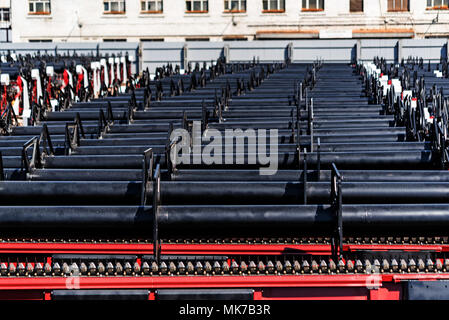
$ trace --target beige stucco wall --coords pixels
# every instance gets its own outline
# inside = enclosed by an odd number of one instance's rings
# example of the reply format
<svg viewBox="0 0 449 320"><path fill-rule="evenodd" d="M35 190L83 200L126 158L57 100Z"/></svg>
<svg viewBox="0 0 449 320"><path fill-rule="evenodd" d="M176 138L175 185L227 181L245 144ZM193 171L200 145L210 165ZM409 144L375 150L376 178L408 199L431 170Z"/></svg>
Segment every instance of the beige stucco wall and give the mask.
<svg viewBox="0 0 449 320"><path fill-rule="evenodd" d="M339 31L359 29L414 29L416 38L435 35L449 36L449 11L440 10L438 23L430 24L437 15L437 11L426 10L426 0L410 0L410 12L387 13L387 0L365 0L364 13L349 13L349 0L325 0L325 10L321 12L301 12L301 0L286 0L286 13L270 14L262 13L262 0L247 0L247 13L231 15L223 12L223 0L209 0L209 12L205 14L185 14L185 0L164 0L164 14L140 14L140 0L126 0L126 15L104 15L102 0L51 0L52 12L49 16L33 16L28 14L28 0L12 0L11 4L12 18L12 36L14 42L27 42L33 39L51 39L58 42L62 41L73 42L88 41L97 42L109 38L125 38L129 41L135 42L145 38L163 38L167 41L183 41L187 38L207 37L212 41L218 41L228 36L244 36L252 41L257 31L292 30L310 30L317 31L324 30Z"/></svg>

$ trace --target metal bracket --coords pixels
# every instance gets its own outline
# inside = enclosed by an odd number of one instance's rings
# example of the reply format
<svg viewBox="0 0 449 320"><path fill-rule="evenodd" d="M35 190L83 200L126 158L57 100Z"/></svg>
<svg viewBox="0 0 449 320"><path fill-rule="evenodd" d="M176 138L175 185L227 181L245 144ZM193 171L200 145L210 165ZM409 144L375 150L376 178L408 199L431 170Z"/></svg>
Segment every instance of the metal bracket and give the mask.
<svg viewBox="0 0 449 320"><path fill-rule="evenodd" d="M0 180L2 181L6 180L5 177L4 169L3 160L3 156L1 150L0 153Z"/></svg>
<svg viewBox="0 0 449 320"><path fill-rule="evenodd" d="M333 234L331 242L331 246L332 254L335 258L336 262L343 251L343 232L342 209L342 184L343 178L337 168L335 164L336 163L332 163L331 170L331 196L330 201L332 210L334 214L334 227Z"/></svg>
<svg viewBox="0 0 449 320"><path fill-rule="evenodd" d="M134 121L134 107L131 100L129 100L128 105L127 120L129 125L130 124Z"/></svg>
<svg viewBox="0 0 449 320"><path fill-rule="evenodd" d="M85 135L79 112L78 114L77 112L74 123L66 123L65 134L65 143L64 147L65 151L65 155L69 155L74 149L80 145L80 143L81 137L85 139ZM70 131L70 129L73 129L73 135Z"/></svg>
<svg viewBox="0 0 449 320"><path fill-rule="evenodd" d="M176 137L171 140L170 139L171 133L173 130L173 125L174 124L170 123L169 134L169 140L166 146L166 165L169 177L171 178L172 174L176 172L177 170L176 166L177 162L177 151L176 149L174 153L173 151L173 157L171 156L172 152L172 151L180 140L180 137Z"/></svg>
<svg viewBox="0 0 449 320"><path fill-rule="evenodd" d="M106 116L106 120L110 123L114 122L114 117L112 109L112 106L110 101L108 101L107 112Z"/></svg>
<svg viewBox="0 0 449 320"><path fill-rule="evenodd" d="M218 102L218 122L221 123L223 122L223 114L222 116L223 110L223 105L220 100L220 102ZM224 100L222 99L221 99L222 101Z"/></svg>
<svg viewBox="0 0 449 320"><path fill-rule="evenodd" d="M317 181L320 181L321 162L321 152L320 139L318 136L317 141Z"/></svg>
<svg viewBox="0 0 449 320"><path fill-rule="evenodd" d="M289 126L291 130L291 135L290 142L292 143L296 143L296 121L294 119L294 110L292 107L291 114L291 120L289 124Z"/></svg>
<svg viewBox="0 0 449 320"><path fill-rule="evenodd" d="M152 95L150 87L148 85L148 87L144 89L144 106L144 110L148 110L150 107L151 101L151 97Z"/></svg>
<svg viewBox="0 0 449 320"><path fill-rule="evenodd" d="M26 173L30 173L35 167L40 168L41 166L41 159L39 142L39 138L36 136L27 141L23 146L22 151L22 160L21 171L25 170ZM30 147L33 147L33 150L31 160L28 157L28 156L27 152Z"/></svg>
<svg viewBox="0 0 449 320"><path fill-rule="evenodd" d="M142 183L141 202L141 206L145 206L146 205L147 195L147 186L149 181L152 181L153 177L154 159L153 151L151 147L143 152L142 169Z"/></svg>
<svg viewBox="0 0 449 320"><path fill-rule="evenodd" d="M106 120L106 118L102 109L100 109L99 113L98 126L97 139L101 139L104 133L106 133L106 132L108 128L108 123Z"/></svg>
<svg viewBox="0 0 449 320"><path fill-rule="evenodd" d="M25 170L26 173L30 173L34 168L43 168L43 156L45 155L49 156L54 154L54 150L48 130L47 124L44 124L40 136L33 137L24 144L22 149L21 170ZM31 160L29 159L27 151L31 146L33 149ZM1 173L4 181L3 164L3 159L1 159ZM41 154L41 144L43 147L43 151Z"/></svg>
<svg viewBox="0 0 449 320"><path fill-rule="evenodd" d="M189 90L190 92L196 90L197 86L197 80L195 74L196 73L192 73L190 83Z"/></svg>
<svg viewBox="0 0 449 320"><path fill-rule="evenodd" d="M441 169L446 169L449 160L449 156L448 151L446 147L446 140L441 128L436 119L434 119L433 126L432 148L433 157L439 162L435 165Z"/></svg>
<svg viewBox="0 0 449 320"><path fill-rule="evenodd" d="M300 120L300 110L302 99L302 83L298 83L298 81L295 85L295 93L294 100L296 108L296 115L297 121Z"/></svg>
<svg viewBox="0 0 449 320"><path fill-rule="evenodd" d="M307 169L308 171L307 164L307 152L306 148L304 148L303 155L304 159L303 157L303 202L305 206L307 203Z"/></svg>
<svg viewBox="0 0 449 320"><path fill-rule="evenodd" d="M224 100L225 100L223 96L225 95L224 90L225 92L225 88L222 88L221 93L222 91L220 99L218 99L217 93L215 88L214 103L215 106L214 111L214 117L216 117L218 121L218 123L222 123L223 121L222 113L223 109Z"/></svg>
<svg viewBox="0 0 449 320"><path fill-rule="evenodd" d="M158 214L161 201L160 188L160 164L157 164L153 177L153 204L152 208L153 216L153 248L155 260L159 265L160 259L161 247L160 242L159 235Z"/></svg>
<svg viewBox="0 0 449 320"><path fill-rule="evenodd" d="M42 119L42 108L37 103L33 103L31 111L32 111L31 118L31 124L34 126L38 124L39 124Z"/></svg>
<svg viewBox="0 0 449 320"><path fill-rule="evenodd" d="M40 135L39 138L39 144L42 145L43 145L43 150L45 155L49 156L50 155L54 155L54 150L51 139L48 129L47 124L44 124Z"/></svg>
<svg viewBox="0 0 449 320"><path fill-rule="evenodd" d="M314 148L313 147L313 98L311 98L310 101L310 103L308 107L308 129L310 137L310 146L309 151L312 152L313 152Z"/></svg>
<svg viewBox="0 0 449 320"><path fill-rule="evenodd" d="M298 150L300 149L301 133L302 133L300 127L300 122L298 119L296 122L296 145Z"/></svg>
<svg viewBox="0 0 449 320"><path fill-rule="evenodd" d="M168 173L168 174L171 178L171 174L176 170L176 151L174 154L174 159L172 159L171 154L171 152L177 141L177 139L175 139L171 140L170 138L173 131L173 123L169 123L168 138L168 142L167 142L165 150L166 154L166 165Z"/></svg>
<svg viewBox="0 0 449 320"><path fill-rule="evenodd" d="M156 86L156 99L157 101L161 101L163 96L163 88L162 84L160 80L158 80L155 86Z"/></svg>
<svg viewBox="0 0 449 320"><path fill-rule="evenodd" d="M293 59L293 54L294 50L293 43L291 42L289 42L286 49L286 56L285 63L287 64L291 64Z"/></svg>
<svg viewBox="0 0 449 320"><path fill-rule="evenodd" d="M183 79L182 78L179 80L179 84L178 85L180 90L180 94L184 93L185 92L184 83Z"/></svg>
<svg viewBox="0 0 449 320"><path fill-rule="evenodd" d="M170 96L172 97L176 95L176 87L174 82L172 78L170 81Z"/></svg>
<svg viewBox="0 0 449 320"><path fill-rule="evenodd" d="M9 135L11 130L11 128L14 124L14 121L16 126L18 126L18 121L16 115L12 106L9 102L5 111L2 115L1 124L2 130L5 134Z"/></svg>
<svg viewBox="0 0 449 320"><path fill-rule="evenodd" d="M209 111L207 109L204 99L202 101L202 112L201 127L202 135L207 128L208 126L209 115Z"/></svg>
<svg viewBox="0 0 449 320"><path fill-rule="evenodd" d="M99 139L103 137L103 135L107 132L114 121L111 103L108 101L107 113L105 117L105 115L103 109L100 109L99 113L98 128L97 138Z"/></svg>
<svg viewBox="0 0 449 320"><path fill-rule="evenodd" d="M184 109L183 113L182 124L182 128L186 130L189 130L189 125L187 115L187 113Z"/></svg>
<svg viewBox="0 0 449 320"><path fill-rule="evenodd" d="M301 163L301 153L300 136L301 132L300 131L300 123L298 120L296 123L297 132L296 147L298 163L298 170L300 170L301 166L300 161Z"/></svg>

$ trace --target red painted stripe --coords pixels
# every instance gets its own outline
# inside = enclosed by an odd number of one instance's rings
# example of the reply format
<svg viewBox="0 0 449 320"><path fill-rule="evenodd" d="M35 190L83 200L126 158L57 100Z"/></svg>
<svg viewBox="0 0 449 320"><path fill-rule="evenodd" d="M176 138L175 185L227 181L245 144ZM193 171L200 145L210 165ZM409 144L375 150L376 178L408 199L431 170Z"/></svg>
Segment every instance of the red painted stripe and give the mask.
<svg viewBox="0 0 449 320"><path fill-rule="evenodd" d="M310 244L285 245L283 244L162 244L161 247L162 254L195 254L199 255L203 254L218 255L250 255L254 254L265 255L276 255L288 253L303 253L321 255L331 255L331 250L330 245ZM0 253L17 253L40 254L65 253L84 254L153 254L153 244L140 244L136 243L130 244L98 243L0 243ZM361 244L359 245L344 245L342 250L351 252L363 250L378 251L399 250L413 252L426 251L445 252L449 252L449 245L367 245Z"/></svg>

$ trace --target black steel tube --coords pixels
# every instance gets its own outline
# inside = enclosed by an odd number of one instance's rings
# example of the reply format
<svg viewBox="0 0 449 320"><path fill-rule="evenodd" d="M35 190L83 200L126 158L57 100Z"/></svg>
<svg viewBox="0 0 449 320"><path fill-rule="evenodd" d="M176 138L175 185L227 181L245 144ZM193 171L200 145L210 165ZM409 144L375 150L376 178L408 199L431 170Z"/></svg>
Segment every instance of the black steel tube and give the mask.
<svg viewBox="0 0 449 320"><path fill-rule="evenodd" d="M231 235L234 228L245 228L270 230L280 234L287 230L296 230L298 235L303 231L313 231L328 230L334 221L332 209L328 205L284 206L266 205L256 206L225 206L160 206L159 211L159 224L163 231L176 230L184 230L188 232L194 230L227 230ZM0 206L0 228L5 229L25 228L29 229L44 228L62 228L66 229L91 228L100 230L112 228L120 229L124 228L149 227L152 222L151 207L122 206L108 207L65 206L59 207L32 207L28 206L12 207ZM426 231L446 231L449 226L449 204L422 204L418 205L402 204L396 205L343 205L343 226L346 231L395 230L399 232L403 230Z"/></svg>
<svg viewBox="0 0 449 320"><path fill-rule="evenodd" d="M302 180L302 170L278 170L275 174L261 176L259 170L234 170L190 169L180 169L172 175L172 179L176 181L194 181L198 180L205 181L298 181ZM346 181L357 181L366 182L370 181L385 182L449 182L449 171L429 170L359 170L339 170ZM320 181L330 181L331 175L331 170L321 170L320 177ZM313 182L316 178L316 171L310 170L307 174Z"/></svg>
<svg viewBox="0 0 449 320"><path fill-rule="evenodd" d="M173 182L161 181L161 198L162 204L241 204L303 204L307 202L313 204L328 203L330 198L330 183L307 181L307 188L304 194L304 182L218 182L182 181ZM53 204L57 205L66 204L117 204L130 205L139 203L141 192L141 182L137 181L69 181L0 181L0 199L3 205L10 204L21 205L26 198L27 204ZM446 203L449 195L449 183L411 182L342 182L343 203ZM147 198L151 199L153 193L152 186L147 186Z"/></svg>

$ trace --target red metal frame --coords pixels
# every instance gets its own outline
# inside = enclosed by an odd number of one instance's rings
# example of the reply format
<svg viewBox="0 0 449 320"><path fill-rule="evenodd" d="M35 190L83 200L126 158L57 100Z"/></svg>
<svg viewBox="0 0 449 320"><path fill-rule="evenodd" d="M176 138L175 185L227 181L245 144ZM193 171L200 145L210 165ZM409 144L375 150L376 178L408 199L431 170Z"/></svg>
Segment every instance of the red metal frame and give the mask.
<svg viewBox="0 0 449 320"><path fill-rule="evenodd" d="M379 274L289 275L181 276L153 276L83 277L16 277L0 278L0 299L36 299L51 300L51 290L60 289L120 289L143 288L149 290L149 300L156 300L154 289L163 288L254 288L254 300L292 300L398 300L402 299L402 281L413 280L431 281L444 279L449 280L449 274L428 273L409 273L405 274ZM295 245L273 244L162 244L161 253L167 255L181 255L185 254L200 255L279 255L287 253L303 253L317 255L331 255L330 245L299 244ZM113 243L0 243L0 253L33 254L71 253L78 254L153 254L153 245L146 243L117 244ZM398 250L413 252L422 251L449 252L449 245L344 245L344 252L355 252L361 250L381 251Z"/></svg>
<svg viewBox="0 0 449 320"><path fill-rule="evenodd" d="M174 276L128 277L124 276L108 277L16 277L0 278L0 290L29 290L74 289L119 289L142 288L148 289L167 288L312 288L361 287L376 290L383 287L387 284L396 284L408 280L432 281L449 279L449 274L358 274L343 275L338 274L334 275L280 275L214 276Z"/></svg>
<svg viewBox="0 0 449 320"><path fill-rule="evenodd" d="M301 244L295 245L273 244L161 244L161 253L168 255L182 254L203 255L279 255L287 253L301 253L317 255L331 255L331 245L325 245ZM126 244L104 243L0 243L0 253L40 254L55 253L94 254L153 254L153 245L136 243ZM343 245L343 251L348 252L353 252L362 250L379 251L398 250L410 252L426 251L445 252L449 252L449 245Z"/></svg>
<svg viewBox="0 0 449 320"><path fill-rule="evenodd" d="M148 289L167 288L259 288L280 287L284 288L289 287L295 288L302 287L318 287L322 288L335 287L366 287L368 283L372 283L373 275L290 275L278 276L272 275L262 276L258 275L250 276L163 276L141 277L59 277L11 278L0 278L0 290L28 290L73 289L119 289L142 288ZM382 275L375 275L376 285L381 286L383 278Z"/></svg>
<svg viewBox="0 0 449 320"><path fill-rule="evenodd" d="M449 245L345 245L343 249L346 251L359 251L364 250L375 251L379 251L398 250L410 252L428 251L443 252L449 252Z"/></svg>

